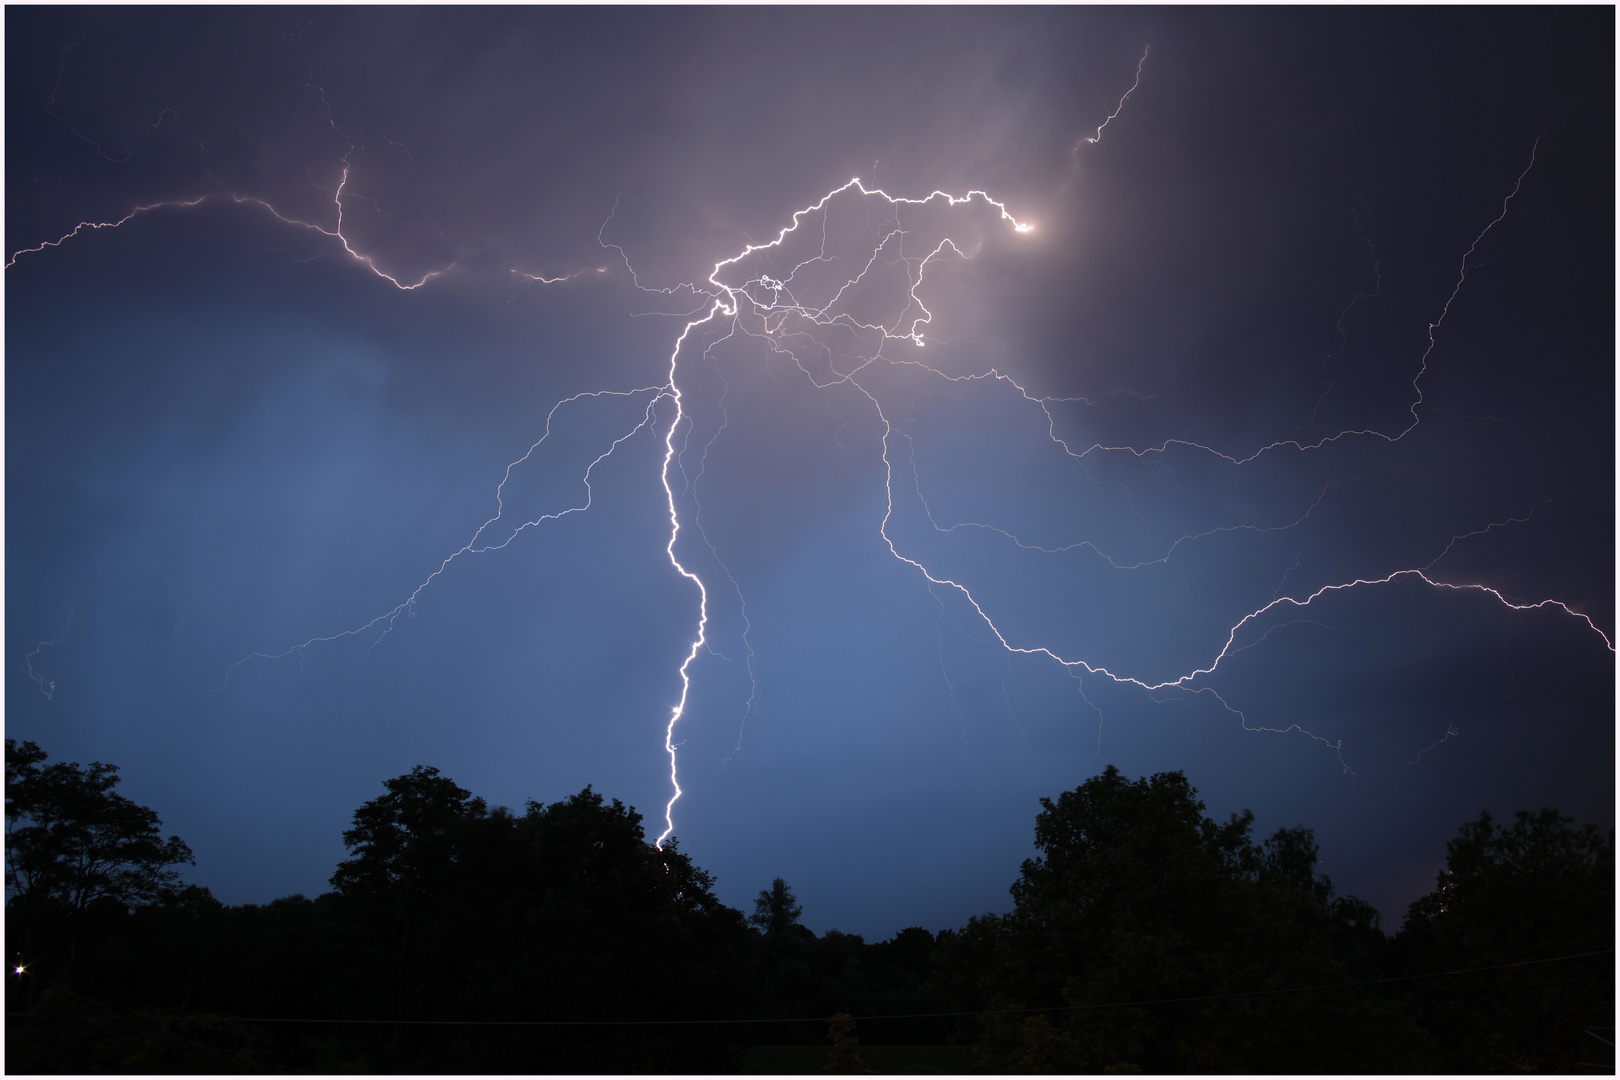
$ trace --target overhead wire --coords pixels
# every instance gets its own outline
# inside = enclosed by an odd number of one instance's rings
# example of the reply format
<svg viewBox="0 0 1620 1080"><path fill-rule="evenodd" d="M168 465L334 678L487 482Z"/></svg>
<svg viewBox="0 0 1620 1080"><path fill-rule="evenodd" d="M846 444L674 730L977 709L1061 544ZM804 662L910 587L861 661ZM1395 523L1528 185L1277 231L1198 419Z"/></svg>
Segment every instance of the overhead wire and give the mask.
<svg viewBox="0 0 1620 1080"><path fill-rule="evenodd" d="M1613 948L1556 957L1444 971L1327 984L1213 994L1071 1005L851 1016L857 1022L1086 1011L1096 1009L1149 1006L1353 988L1532 966L1612 954ZM676 1026L806 1023L825 1023L827 1016L777 1018L726 1018L650 1020L445 1020L254 1017L236 1018L249 1023L292 1023L376 1025L552 1027L625 1026ZM36 1013L13 1013L9 1016L32 1016Z"/></svg>

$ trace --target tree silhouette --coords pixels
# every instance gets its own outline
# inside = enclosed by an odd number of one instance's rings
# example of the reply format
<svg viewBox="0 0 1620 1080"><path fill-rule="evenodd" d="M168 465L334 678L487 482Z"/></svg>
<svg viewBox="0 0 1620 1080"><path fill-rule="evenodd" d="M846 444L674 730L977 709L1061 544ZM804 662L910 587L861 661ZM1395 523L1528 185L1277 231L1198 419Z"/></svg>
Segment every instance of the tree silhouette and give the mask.
<svg viewBox="0 0 1620 1080"><path fill-rule="evenodd" d="M179 881L173 866L195 862L189 848L176 835L163 840L158 813L116 793L119 767L95 761L86 769L71 761L41 767L48 754L32 742L6 739L6 885L13 898L27 906L50 903L78 913L103 900L127 907L150 901Z"/></svg>
<svg viewBox="0 0 1620 1080"><path fill-rule="evenodd" d="M467 1042L453 1029L403 1028L386 1064L412 1071L498 1072L533 1071L536 1060L552 1071L648 1072L660 1061L694 1072L713 1072L729 1063L719 1032L699 1027L617 1029L596 1024L723 1016L737 1001L741 943L748 937L741 916L712 896L712 879L668 840L661 849L647 841L638 812L587 789L550 805L530 801L521 815L487 805L432 768L422 767L385 782L386 793L359 808L344 838L352 853L332 877L342 902L334 914L347 929L346 954L334 981L343 981L348 1014L382 1019L577 1022L579 1027L517 1027Z"/></svg>
<svg viewBox="0 0 1620 1080"><path fill-rule="evenodd" d="M73 762L44 763L48 755L35 742L6 739L6 825L5 846L8 936L27 977L27 1000L71 971L86 939L107 923L127 915L131 907L150 903L174 888L179 881L174 866L194 862L190 848L176 836L163 839L158 813L117 794L118 767L96 761L84 768Z"/></svg>
<svg viewBox="0 0 1620 1080"><path fill-rule="evenodd" d="M1332 954L1332 883L1316 873L1316 844L1308 828L1283 829L1259 846L1250 839L1251 813L1244 811L1221 823L1209 818L1184 774L1172 771L1130 781L1114 766L1042 806L1034 831L1039 855L1023 863L1010 915L975 918L962 931L941 935L935 979L955 992L957 1007L1042 1010L1046 1018L992 1014L982 1021L982 1064L993 1070L1200 1072L1400 1071L1422 1068L1426 1044L1422 1034L1382 1003L1336 991L1284 992L1294 987L1325 987L1348 980Z"/></svg>
<svg viewBox="0 0 1620 1080"><path fill-rule="evenodd" d="M1579 826L1552 808L1518 812L1512 825L1499 826L1488 812L1464 826L1447 846L1447 866L1438 876L1436 889L1412 903L1396 945L1408 971L1414 974L1493 967L1464 977L1418 981L1412 998L1422 1021L1440 1043L1450 1069L1467 1072L1528 1071L1573 1072L1581 1062L1599 1062L1613 1053L1583 1029L1598 1026L1602 1039L1611 1040L1614 1012L1614 836L1604 837L1594 825ZM1581 958L1550 963L1523 963L1570 956Z"/></svg>
<svg viewBox="0 0 1620 1080"><path fill-rule="evenodd" d="M769 889L761 890L755 902L755 913L748 917L748 923L768 934L780 933L797 924L802 909L785 880L777 876Z"/></svg>
<svg viewBox="0 0 1620 1080"><path fill-rule="evenodd" d="M441 775L438 769L418 765L408 774L383 782L388 794L364 803L354 814L352 827L342 835L352 857L340 863L331 878L332 885L341 893L364 894L393 890L415 897L432 890L451 868L464 824L488 814L485 802Z"/></svg>

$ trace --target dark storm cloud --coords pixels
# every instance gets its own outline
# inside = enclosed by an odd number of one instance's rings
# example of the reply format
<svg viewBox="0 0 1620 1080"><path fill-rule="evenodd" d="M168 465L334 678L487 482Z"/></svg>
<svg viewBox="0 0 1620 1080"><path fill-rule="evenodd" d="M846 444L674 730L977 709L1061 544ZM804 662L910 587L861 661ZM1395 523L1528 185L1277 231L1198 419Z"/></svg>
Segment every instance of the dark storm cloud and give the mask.
<svg viewBox="0 0 1620 1080"><path fill-rule="evenodd" d="M7 9L7 233L11 253L151 204L205 198L18 256L7 271L8 729L61 757L119 761L132 791L199 852L196 877L230 901L317 891L338 855L346 817L381 781L423 761L498 803L555 799L590 783L658 818L670 793L663 730L695 623L696 590L670 568L660 467L673 406L648 395L578 401L502 495L522 521L582 503L584 467L628 435L592 473L590 510L526 530L502 550L454 562L400 619L343 635L392 610L491 514L503 469L538 439L560 399L588 391L658 387L686 314L704 306L687 287L855 175L894 194L989 191L1035 231L1017 235L984 203L911 209L890 257L952 237L973 257L930 264L928 346L885 353L965 377L995 369L1019 381L950 379L874 364L862 378L892 424L895 500L887 532L908 556L968 585L1008 637L1152 683L1208 666L1240 619L1279 597L1425 566L1436 580L1498 588L1511 601L1559 599L1613 635L1612 11L898 9ZM952 590L894 558L878 531L886 507L881 416L851 386L811 387L850 370L857 336L840 331L795 338L796 358L745 335L682 352L686 417L673 473L684 539L679 550L711 589L710 651L693 664L692 698L678 734L684 847L739 905L778 873L805 902L808 920L877 936L919 922L939 928L1005 902L1040 795L1056 794L1113 761L1129 773L1185 768L1215 813L1253 806L1263 826L1315 824L1340 887L1372 898L1391 924L1438 863L1446 836L1484 808L1549 805L1613 822L1612 651L1564 610L1518 611L1407 579L1278 610L1246 626L1203 692L1152 691L1012 654ZM822 242L839 261L801 270L804 287L833 291L894 215L874 199L839 198L784 249L752 256L735 274L787 274ZM898 264L881 260L845 302L862 318L889 318L905 302Z"/></svg>

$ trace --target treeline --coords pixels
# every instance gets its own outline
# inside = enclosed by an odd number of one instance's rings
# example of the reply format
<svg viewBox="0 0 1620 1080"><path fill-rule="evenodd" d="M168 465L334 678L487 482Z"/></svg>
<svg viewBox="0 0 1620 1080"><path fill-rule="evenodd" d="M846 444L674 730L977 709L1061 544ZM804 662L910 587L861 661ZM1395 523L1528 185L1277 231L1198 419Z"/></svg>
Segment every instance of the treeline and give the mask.
<svg viewBox="0 0 1620 1080"><path fill-rule="evenodd" d="M804 928L790 887L777 878L747 917L714 898L711 879L673 844L650 845L635 811L590 790L518 813L487 804L429 767L393 779L355 814L329 894L228 907L175 873L192 855L179 838L162 838L157 814L117 795L115 766L52 763L34 743L7 741L7 1072L727 1072L785 1062L804 1071L891 1069L1005 1072L1612 1072L1614 840L1546 809L1503 827L1484 814L1453 839L1436 891L1412 904L1399 935L1385 936L1376 911L1319 875L1311 830L1296 826L1255 842L1248 813L1216 823L1180 772L1130 781L1113 768L1044 804L1035 826L1039 857L1023 863L1010 914L978 917L959 930L906 929L884 942ZM797 1044L798 1057L760 1055Z"/></svg>

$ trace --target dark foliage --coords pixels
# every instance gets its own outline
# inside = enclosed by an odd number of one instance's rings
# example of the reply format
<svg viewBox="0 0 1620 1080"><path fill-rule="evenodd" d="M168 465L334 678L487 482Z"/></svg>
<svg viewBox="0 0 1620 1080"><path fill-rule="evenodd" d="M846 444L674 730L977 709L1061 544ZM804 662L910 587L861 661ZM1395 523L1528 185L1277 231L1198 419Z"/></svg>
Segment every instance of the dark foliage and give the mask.
<svg viewBox="0 0 1620 1080"><path fill-rule="evenodd" d="M1438 891L1414 904L1399 939L1386 939L1377 912L1318 873L1314 835L1301 825L1254 842L1248 813L1216 823L1179 772L1130 781L1113 768L1044 805L1035 825L1039 856L1024 862L1010 914L982 916L938 935L913 926L882 942L804 928L791 887L775 878L748 919L714 899L711 879L673 844L649 844L636 811L590 790L516 814L487 804L430 767L395 778L355 813L331 893L228 908L199 886L180 887L171 867L190 856L178 838L160 839L156 813L116 796L113 766L46 765L37 746L8 744L8 934L25 972L10 983L6 1068L23 1072L727 1072L746 1062L828 1072L981 1068L997 1072L1192 1072L1565 1071L1608 1059L1586 1029L1612 1023L1613 843L1547 809L1502 829L1485 815L1456 838ZM1506 968L1496 966L1581 952L1599 954L1577 961Z"/></svg>
<svg viewBox="0 0 1620 1080"><path fill-rule="evenodd" d="M48 755L35 744L6 739L6 884L9 895L30 904L48 905L78 914L105 900L124 908L152 900L179 879L170 866L193 861L189 848L177 837L162 838L158 814L116 793L118 767L94 761L87 769L71 762L42 765Z"/></svg>
<svg viewBox="0 0 1620 1080"><path fill-rule="evenodd" d="M71 972L83 942L126 917L131 908L158 900L179 881L173 866L194 861L188 847L177 837L162 838L158 814L116 793L118 767L94 761L86 769L71 761L44 765L48 755L33 742L6 739L6 843L7 939L24 958L31 977L20 981L26 999L41 982L51 982Z"/></svg>
<svg viewBox="0 0 1620 1080"><path fill-rule="evenodd" d="M802 909L784 879L778 877L773 880L771 888L760 892L756 902L754 914L748 917L749 924L766 933L781 933L798 924Z"/></svg>
<svg viewBox="0 0 1620 1080"><path fill-rule="evenodd" d="M705 1018L741 1012L748 933L740 914L714 899L711 879L672 844L651 846L634 810L587 790L548 807L531 802L522 816L488 807L433 769L420 768L385 783L386 793L360 807L344 839L351 853L332 877L337 891L311 901L297 895L263 906L223 907L203 889L167 890L103 927L71 987L94 997L68 996L66 980L30 1029L22 1051L44 1071L139 1070L161 1059L138 1049L152 1009L194 1019L197 1012L300 1022L261 1026L237 1063L296 1069L449 1072L726 1071L736 1059L725 1033L703 1026L619 1026L617 1022ZM493 1026L488 1021L615 1021L607 1026ZM90 1041L56 1038L93 1014L99 1035ZM478 1021L475 1026L405 1024L394 1021ZM234 1071L223 1058L202 1071ZM316 1025L326 1019L385 1023Z"/></svg>
<svg viewBox="0 0 1620 1080"><path fill-rule="evenodd" d="M1414 980L1412 1001L1418 1017L1440 1044L1447 1070L1465 1072L1580 1072L1590 1063L1611 1067L1614 1020L1614 836L1602 837L1594 825L1580 828L1552 808L1536 812L1520 811L1511 827L1498 826L1488 812L1465 826L1448 845L1448 861L1435 890L1412 903L1396 946L1406 974L1485 967L1496 969L1440 980ZM1576 957L1550 963L1521 962Z"/></svg>
<svg viewBox="0 0 1620 1080"><path fill-rule="evenodd" d="M1294 1072L1419 1071L1429 1063L1427 1040L1390 1000L1340 989L1287 994L1278 991L1348 982L1347 969L1335 959L1333 886L1315 872L1316 846L1309 829L1283 829L1258 847L1251 841L1248 812L1221 823L1208 819L1184 775L1169 772L1131 782L1110 766L1103 774L1043 805L1035 828L1040 857L1024 862L1011 915L976 918L961 932L943 935L937 978L962 1008L1043 1011L993 1013L982 1020L981 1055L985 1067L999 1071ZM1341 912L1358 912L1367 906L1353 900Z"/></svg>

